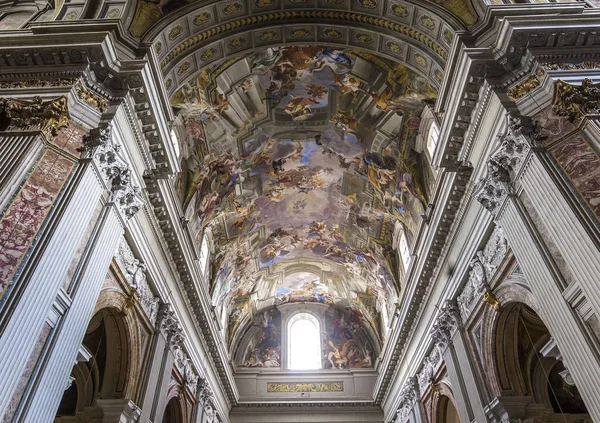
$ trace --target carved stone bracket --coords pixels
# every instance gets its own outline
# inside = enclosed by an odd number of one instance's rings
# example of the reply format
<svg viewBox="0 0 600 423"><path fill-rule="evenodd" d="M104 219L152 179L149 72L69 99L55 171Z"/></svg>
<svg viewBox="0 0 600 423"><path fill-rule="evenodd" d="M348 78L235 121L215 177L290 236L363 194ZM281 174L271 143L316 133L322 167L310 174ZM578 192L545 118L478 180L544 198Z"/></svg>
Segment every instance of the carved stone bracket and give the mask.
<svg viewBox="0 0 600 423"><path fill-rule="evenodd" d="M487 210L496 215L501 208L509 194L513 192L513 185L526 157L531 149L531 145L538 145L540 138L540 128L537 123L527 118L515 118L507 115L508 124L505 133L498 136L501 146L492 154L487 163L487 171L485 177L480 181L475 194L477 199Z"/></svg>
<svg viewBox="0 0 600 423"><path fill-rule="evenodd" d="M122 238L119 245L116 257L117 261L122 267L125 278L131 287L138 295L139 301L142 308L152 323L155 324L158 312L160 299L158 296L155 296L147 281L146 269L146 265L135 257L126 240Z"/></svg>
<svg viewBox="0 0 600 423"><path fill-rule="evenodd" d="M23 101L12 99L0 99L0 125L3 130L33 131L38 130L47 136L57 136L59 129L67 126L70 118L67 103L66 97L60 97L54 100L44 102L41 97L34 97L32 101Z"/></svg>
<svg viewBox="0 0 600 423"><path fill-rule="evenodd" d="M471 269L468 280L463 290L457 299L457 304L463 322L466 322L475 306L481 297L487 294L488 302L493 303L493 295L491 294L488 281L493 277L497 268L508 251L508 246L501 227L496 226L483 250L478 251L470 263Z"/></svg>
<svg viewBox="0 0 600 423"><path fill-rule="evenodd" d="M131 179L131 174L128 163L119 155L120 147L114 140L111 133L111 126L108 125L103 127L94 129L84 137L84 142L83 151L88 157L92 157L98 168L111 193L111 200L115 205L125 220L129 219L142 208L143 204L138 187L133 185Z"/></svg>

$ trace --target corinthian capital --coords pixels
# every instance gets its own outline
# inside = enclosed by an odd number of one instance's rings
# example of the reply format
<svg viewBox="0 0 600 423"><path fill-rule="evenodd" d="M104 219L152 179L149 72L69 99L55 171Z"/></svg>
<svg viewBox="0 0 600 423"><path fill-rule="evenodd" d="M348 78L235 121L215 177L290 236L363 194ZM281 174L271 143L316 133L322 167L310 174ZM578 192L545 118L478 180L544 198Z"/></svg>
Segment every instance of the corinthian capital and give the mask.
<svg viewBox="0 0 600 423"><path fill-rule="evenodd" d="M504 133L498 136L500 147L488 158L486 174L480 181L475 194L478 201L493 214L497 213L508 196L513 190L513 184L533 144L537 143L540 138L540 129L537 123L528 118L520 117L512 117L507 114L507 127Z"/></svg>

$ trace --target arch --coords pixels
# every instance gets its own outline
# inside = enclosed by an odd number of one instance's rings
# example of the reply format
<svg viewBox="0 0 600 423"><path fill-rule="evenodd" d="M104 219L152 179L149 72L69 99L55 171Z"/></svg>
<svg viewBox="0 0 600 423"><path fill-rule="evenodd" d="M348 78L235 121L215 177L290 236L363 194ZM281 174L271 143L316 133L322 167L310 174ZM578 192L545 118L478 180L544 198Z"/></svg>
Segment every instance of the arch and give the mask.
<svg viewBox="0 0 600 423"><path fill-rule="evenodd" d="M445 395L440 395L438 402L437 411L437 423L460 423L460 419L457 410L453 401L449 396Z"/></svg>
<svg viewBox="0 0 600 423"><path fill-rule="evenodd" d="M498 330L501 314L491 307L487 306L483 312L481 327L485 329L481 333L482 362L483 372L492 396L498 396L503 394L502 384L498 376L497 365L495 358L497 354L497 345L495 341L495 335ZM500 310L506 311L511 304L522 303L537 313L539 312L539 307L536 300L529 289L521 285L504 283L493 292L498 300L500 306Z"/></svg>
<svg viewBox="0 0 600 423"><path fill-rule="evenodd" d="M169 400L165 409L162 421L164 423L185 423L185 414L182 403L178 396L172 396Z"/></svg>
<svg viewBox="0 0 600 423"><path fill-rule="evenodd" d="M81 347L86 351L84 355L89 355L89 360L78 362L73 368L71 375L73 381L71 386L63 396L57 417L95 413L97 401L103 399L135 399L139 374L140 346L136 320L132 313L127 313L127 299L122 291L113 286L109 286L101 291L94 312L87 329ZM76 407L72 406L76 401Z"/></svg>
<svg viewBox="0 0 600 423"><path fill-rule="evenodd" d="M484 315L482 324L485 329L482 334L483 361L484 372L492 397L513 397L530 398L531 402L545 408L547 413L570 413L586 415L587 411L575 386L567 382L560 354L545 324L539 315L537 303L528 289L521 285L504 283L495 292L500 304L499 312L493 310L489 306Z"/></svg>

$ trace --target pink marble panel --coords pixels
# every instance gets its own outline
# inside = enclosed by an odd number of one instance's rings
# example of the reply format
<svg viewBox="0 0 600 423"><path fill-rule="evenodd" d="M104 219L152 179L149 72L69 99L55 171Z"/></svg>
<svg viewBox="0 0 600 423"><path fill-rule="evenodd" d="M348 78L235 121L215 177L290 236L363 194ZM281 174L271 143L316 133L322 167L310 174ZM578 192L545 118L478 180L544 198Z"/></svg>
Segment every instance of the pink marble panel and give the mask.
<svg viewBox="0 0 600 423"><path fill-rule="evenodd" d="M32 171L24 182L8 207L0 219L0 298L2 298L21 262L46 218L75 164L72 160L66 158L50 150L46 150Z"/></svg>
<svg viewBox="0 0 600 423"><path fill-rule="evenodd" d="M600 159L596 153L590 146L584 137L580 136L576 136L557 146L551 151L558 163L573 184L575 188L584 199L597 218L600 219Z"/></svg>

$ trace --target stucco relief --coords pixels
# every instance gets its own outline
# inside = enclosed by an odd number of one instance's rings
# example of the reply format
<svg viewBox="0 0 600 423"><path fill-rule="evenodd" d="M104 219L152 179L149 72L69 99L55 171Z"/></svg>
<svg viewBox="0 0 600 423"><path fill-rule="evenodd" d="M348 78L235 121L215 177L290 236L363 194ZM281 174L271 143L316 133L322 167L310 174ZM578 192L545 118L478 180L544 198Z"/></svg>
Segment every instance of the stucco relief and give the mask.
<svg viewBox="0 0 600 423"><path fill-rule="evenodd" d="M502 230L498 225L494 230L483 250L478 251L470 263L471 269L467 282L457 300L461 316L464 322L468 319L473 309L481 297L489 291L489 281L493 276L497 268L502 261L508 250L508 246Z"/></svg>
<svg viewBox="0 0 600 423"><path fill-rule="evenodd" d="M160 298L156 296L147 281L146 269L146 265L135 257L126 240L122 238L119 245L116 258L118 262L122 267L125 278L131 287L139 296L139 300L142 308L152 323L155 323L159 308Z"/></svg>

